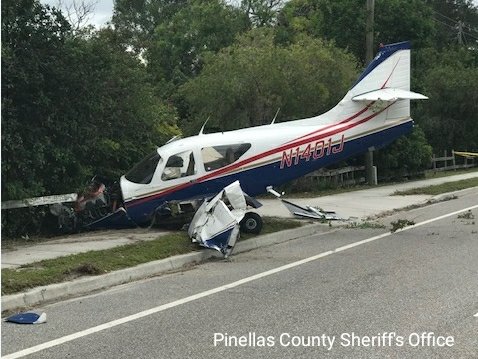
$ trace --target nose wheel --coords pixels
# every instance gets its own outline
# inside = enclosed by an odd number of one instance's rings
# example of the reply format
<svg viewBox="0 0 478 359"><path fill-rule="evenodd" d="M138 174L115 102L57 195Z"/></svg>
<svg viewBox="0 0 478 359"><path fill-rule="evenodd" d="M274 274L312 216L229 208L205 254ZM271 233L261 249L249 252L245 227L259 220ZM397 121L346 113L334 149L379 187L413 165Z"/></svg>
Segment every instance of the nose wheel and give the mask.
<svg viewBox="0 0 478 359"><path fill-rule="evenodd" d="M261 216L254 212L247 212L242 220L241 219L240 225L240 229L242 233L244 233L259 234L261 231L263 227L263 221L261 217Z"/></svg>

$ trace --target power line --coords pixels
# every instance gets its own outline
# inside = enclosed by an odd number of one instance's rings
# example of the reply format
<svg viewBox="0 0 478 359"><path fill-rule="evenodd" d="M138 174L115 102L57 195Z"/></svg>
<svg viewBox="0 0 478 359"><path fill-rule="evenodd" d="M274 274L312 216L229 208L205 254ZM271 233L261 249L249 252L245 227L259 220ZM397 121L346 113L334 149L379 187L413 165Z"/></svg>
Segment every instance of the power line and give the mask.
<svg viewBox="0 0 478 359"><path fill-rule="evenodd" d="M458 21L451 18L433 9L432 10L433 12L455 23L459 22Z"/></svg>
<svg viewBox="0 0 478 359"><path fill-rule="evenodd" d="M469 29L470 31L474 31L478 32L478 29L473 28L470 24L468 24L463 21L459 20L455 20L437 11L432 9L432 11L436 14L441 16L446 19L450 20L452 22L457 25L461 22L463 27L465 27ZM450 26L450 25L443 22L441 23L448 26ZM438 19L435 20L439 21Z"/></svg>
<svg viewBox="0 0 478 359"><path fill-rule="evenodd" d="M458 41L460 42L464 41L464 39L463 34L464 34L476 40L478 40L478 36L475 36L475 35L463 30L466 24L460 21L456 21L452 20L457 24L454 26L446 23L436 18L432 17L432 19L436 22L441 24L453 30L458 30ZM471 29L471 28L472 27L468 26L467 27Z"/></svg>

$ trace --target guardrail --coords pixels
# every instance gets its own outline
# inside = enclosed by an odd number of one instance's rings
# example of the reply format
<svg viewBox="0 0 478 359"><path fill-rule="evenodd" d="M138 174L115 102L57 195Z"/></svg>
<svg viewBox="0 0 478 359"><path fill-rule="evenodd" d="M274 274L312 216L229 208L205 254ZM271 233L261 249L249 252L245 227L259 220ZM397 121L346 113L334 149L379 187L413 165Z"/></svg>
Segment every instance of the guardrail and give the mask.
<svg viewBox="0 0 478 359"><path fill-rule="evenodd" d="M78 194L74 193L69 194L57 195L30 198L20 200L16 200L6 201L1 203L1 210L7 209L11 209L38 206L52 204L66 202L76 202Z"/></svg>

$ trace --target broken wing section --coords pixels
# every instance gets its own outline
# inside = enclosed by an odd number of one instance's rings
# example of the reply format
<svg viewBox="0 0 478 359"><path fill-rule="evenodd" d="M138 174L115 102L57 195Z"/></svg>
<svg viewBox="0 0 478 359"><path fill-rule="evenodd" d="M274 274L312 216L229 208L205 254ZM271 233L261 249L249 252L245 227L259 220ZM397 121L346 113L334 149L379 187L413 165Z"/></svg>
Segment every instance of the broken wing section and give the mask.
<svg viewBox="0 0 478 359"><path fill-rule="evenodd" d="M301 218L305 218L323 220L344 220L333 211L325 211L317 207L307 206L304 207L281 198L282 194L279 193L270 186L267 187L267 191L279 199L282 203L289 211L293 215Z"/></svg>
<svg viewBox="0 0 478 359"><path fill-rule="evenodd" d="M246 200L238 180L226 187L213 198L209 201L205 201L198 209L188 229L188 233L193 242L198 243L202 246L219 251L226 257L231 254L239 235L240 226L239 223L243 219L246 212Z"/></svg>

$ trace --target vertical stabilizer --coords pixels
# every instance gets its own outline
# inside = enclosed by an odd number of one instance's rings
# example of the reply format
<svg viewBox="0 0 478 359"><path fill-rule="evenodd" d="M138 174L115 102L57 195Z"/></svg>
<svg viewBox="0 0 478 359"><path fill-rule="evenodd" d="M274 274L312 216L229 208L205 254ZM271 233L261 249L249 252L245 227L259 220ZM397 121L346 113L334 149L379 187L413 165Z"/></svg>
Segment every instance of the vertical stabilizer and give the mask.
<svg viewBox="0 0 478 359"><path fill-rule="evenodd" d="M373 60L362 73L336 109L341 108L340 115L347 113L352 113L358 110L364 106L368 106L369 111L376 113L380 111L380 115L375 117L375 122L380 121L386 122L401 121L410 119L410 99L427 99L427 97L410 91L410 43L407 41L398 43L386 45L381 45L379 51Z"/></svg>

